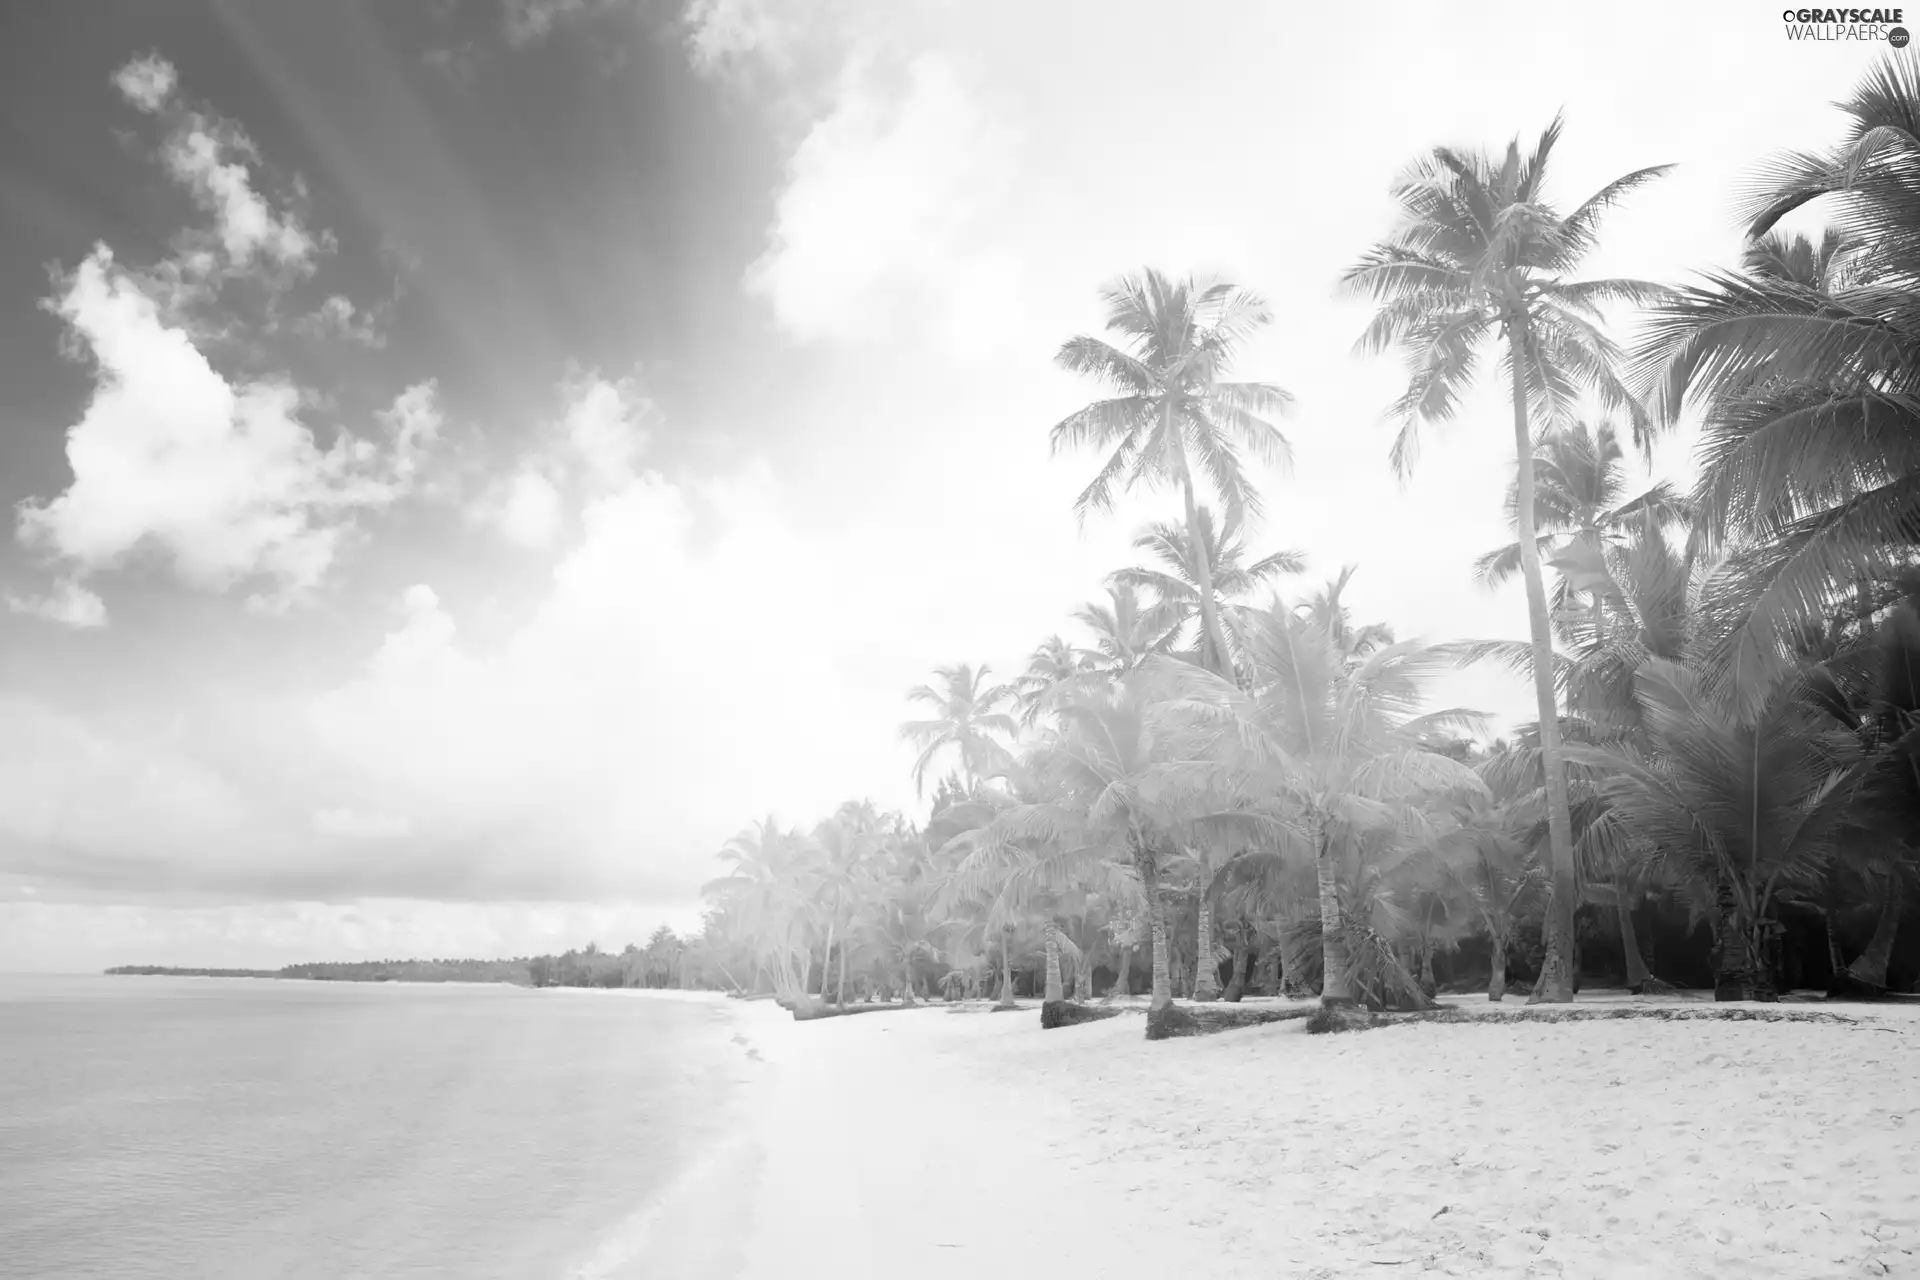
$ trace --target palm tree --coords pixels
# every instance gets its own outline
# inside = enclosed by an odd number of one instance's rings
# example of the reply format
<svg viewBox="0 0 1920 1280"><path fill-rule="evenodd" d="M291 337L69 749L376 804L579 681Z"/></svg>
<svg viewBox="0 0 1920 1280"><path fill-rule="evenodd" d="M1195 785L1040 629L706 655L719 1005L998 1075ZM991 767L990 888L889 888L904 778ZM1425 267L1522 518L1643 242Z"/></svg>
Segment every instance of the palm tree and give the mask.
<svg viewBox="0 0 1920 1280"><path fill-rule="evenodd" d="M805 1001L809 950L804 929L805 901L800 872L807 842L799 831L782 828L773 817L757 822L728 841L718 856L729 865L728 873L702 886L702 895L721 902L752 946L755 963L769 971L777 997L790 1001Z"/></svg>
<svg viewBox="0 0 1920 1280"><path fill-rule="evenodd" d="M1306 564L1303 551L1281 550L1248 564L1241 529L1229 519L1216 530L1213 512L1204 505L1198 509L1200 540L1196 543L1185 526L1167 521L1150 524L1135 540L1134 547L1149 552L1160 564L1119 569L1109 576L1113 584L1150 591L1181 627L1202 621L1199 584L1202 564L1209 566L1217 611L1234 649L1226 653L1215 652L1209 633L1202 623L1195 644L1195 661L1211 670L1226 673L1236 670L1235 612L1233 606L1262 586L1267 586L1280 577L1301 572Z"/></svg>
<svg viewBox="0 0 1920 1280"><path fill-rule="evenodd" d="M1341 878L1367 842L1423 829L1418 803L1429 798L1486 794L1485 786L1472 768L1428 746L1436 730L1477 725L1475 713L1453 710L1421 714L1419 705L1426 685L1459 660L1452 652L1413 641L1390 645L1352 664L1329 632L1278 601L1249 629L1248 648L1255 686L1245 693L1204 672L1180 680L1183 699L1223 711L1238 730L1250 772L1270 794L1284 794L1292 813L1279 856L1311 859L1316 873L1323 954L1323 1002L1331 1007L1354 1002L1349 982L1357 962L1349 943L1376 944L1341 900Z"/></svg>
<svg viewBox="0 0 1920 1280"><path fill-rule="evenodd" d="M1392 188L1402 210L1402 224L1344 275L1344 286L1377 302L1379 311L1358 345L1368 353L1399 347L1412 367L1408 388L1392 409L1402 425L1391 452L1395 470L1405 477L1416 462L1420 427L1452 418L1478 367L1487 336L1504 336L1517 466L1515 524L1529 608L1534 674L1547 779L1553 884L1545 963L1533 1000L1571 1000L1575 866L1553 682L1553 635L1540 561L1535 513L1534 416L1551 426L1569 422L1582 394L1632 421L1636 444L1648 444L1646 414L1614 372L1619 351L1602 330L1604 305L1648 303L1664 295L1653 285L1626 279L1574 280L1567 278L1594 247L1599 217L1623 197L1664 173L1670 166L1644 168L1617 178L1563 218L1546 202L1544 192L1551 154L1562 130L1557 117L1527 154L1515 138L1501 159L1439 148L1404 172Z"/></svg>
<svg viewBox="0 0 1920 1280"><path fill-rule="evenodd" d="M1076 690L1056 708L1061 727L1055 743L1040 759L1046 804L1026 806L1005 817L992 839L1055 846L1064 866L1084 867L1103 860L1132 866L1144 898L1153 953L1152 1012L1166 1008L1172 1000L1168 929L1160 871L1183 845L1206 834L1262 832L1274 825L1250 809L1248 795L1235 789L1242 777L1218 763L1225 731L1158 695L1174 668L1194 670L1167 658L1153 658L1106 689Z"/></svg>
<svg viewBox="0 0 1920 1280"><path fill-rule="evenodd" d="M1080 409L1051 428L1051 449L1092 447L1108 453L1104 465L1074 503L1082 521L1089 510L1111 510L1118 489L1144 483L1168 483L1180 488L1193 557L1203 629L1217 655L1230 653L1216 607L1212 567L1206 555L1194 471L1201 470L1224 504L1229 521L1237 526L1261 511L1260 498L1243 470L1242 449L1271 465L1286 462L1290 446L1271 420L1289 407L1292 396L1275 384L1225 380L1245 340L1271 317L1258 296L1227 283L1174 279L1149 269L1119 280L1103 290L1107 329L1119 336L1121 346L1084 334L1065 342L1055 361L1067 371L1096 378L1117 394Z"/></svg>
<svg viewBox="0 0 1920 1280"><path fill-rule="evenodd" d="M899 729L902 737L921 750L913 769L917 792L923 795L926 772L936 757L951 747L957 755L965 786L970 792L980 779L1007 764L1011 754L1001 738L1012 739L1019 731L1014 717L1001 710L1013 695L1005 685L988 685L990 667L962 664L937 667L934 673L941 687L923 684L908 691L908 702L926 706L936 714L931 718L906 722Z"/></svg>
<svg viewBox="0 0 1920 1280"><path fill-rule="evenodd" d="M1009 771L1007 793L987 795L977 808L978 827L955 838L955 847L963 856L935 896L936 909L947 911L962 903L988 902L987 928L1007 930L1037 914L1042 918L1046 965L1044 1001L1065 999L1060 964L1062 948L1078 949L1059 929L1059 918L1074 901L1091 890L1121 901L1139 896L1139 883L1119 859L1124 854L1072 804L1057 802L1053 793L1061 772L1048 755L1059 747L1046 743Z"/></svg>
<svg viewBox="0 0 1920 1280"><path fill-rule="evenodd" d="M1608 551L1648 523L1686 518L1688 507L1668 482L1662 482L1630 498L1624 453L1612 424L1576 423L1549 431L1540 439L1535 456L1535 527L1541 559L1559 571L1559 580L1549 602L1557 618L1569 616L1575 595L1587 595L1587 618L1596 641L1605 641L1609 577L1606 563ZM1521 569L1521 550L1517 541L1487 553L1476 562L1475 575L1490 588L1501 585ZM1518 481L1509 486L1507 506L1510 515L1518 511Z"/></svg>
<svg viewBox="0 0 1920 1280"><path fill-rule="evenodd" d="M1171 610L1158 603L1145 603L1136 587L1115 582L1108 586L1108 602L1090 601L1075 609L1072 616L1094 634L1094 645L1083 654L1087 669L1116 680L1137 669L1150 656L1166 652L1177 637L1180 622Z"/></svg>
<svg viewBox="0 0 1920 1280"><path fill-rule="evenodd" d="M1064 685L1084 677L1093 670L1093 658L1088 653L1072 646L1057 634L1046 638L1030 655L1027 668L1014 682L1020 724L1027 729L1033 728L1051 696Z"/></svg>
<svg viewBox="0 0 1920 1280"><path fill-rule="evenodd" d="M1594 825L1710 899L1718 949L1717 1000L1776 999L1768 952L1773 907L1782 892L1815 889L1842 846L1859 754L1857 741L1812 702L1800 680L1779 681L1760 700L1758 717L1738 717L1708 699L1697 670L1655 658L1637 673L1650 744L1569 748L1569 758L1591 766L1605 778L1599 785L1608 805Z"/></svg>
<svg viewBox="0 0 1920 1280"><path fill-rule="evenodd" d="M1771 164L1746 211L1753 242L1739 272L1710 272L1651 314L1635 369L1663 425L1697 409L1702 427L1695 535L1702 554L1736 553L1716 593L1713 662L1703 673L1714 691L1766 690L1792 663L1795 630L1826 615L1862 583L1894 576L1920 544L1920 299L1911 286L1920 266L1920 136L1920 61L1911 49L1885 56L1841 107L1849 119L1844 141L1825 154L1790 153ZM1814 201L1832 206L1839 231L1815 241L1777 235L1779 219Z"/></svg>
<svg viewBox="0 0 1920 1280"><path fill-rule="evenodd" d="M1395 643L1392 628L1385 624L1373 623L1355 626L1351 612L1342 600L1342 595L1357 570L1358 565L1346 565L1336 577L1294 606L1293 612L1326 636L1346 663L1357 663L1380 649Z"/></svg>

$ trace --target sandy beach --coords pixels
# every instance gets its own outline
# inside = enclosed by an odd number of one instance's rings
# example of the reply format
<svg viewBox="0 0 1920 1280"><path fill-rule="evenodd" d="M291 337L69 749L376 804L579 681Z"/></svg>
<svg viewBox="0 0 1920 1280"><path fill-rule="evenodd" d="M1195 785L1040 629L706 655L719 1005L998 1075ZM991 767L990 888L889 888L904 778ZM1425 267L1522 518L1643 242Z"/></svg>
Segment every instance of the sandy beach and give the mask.
<svg viewBox="0 0 1920 1280"><path fill-rule="evenodd" d="M994 1014L982 1006L932 1007L796 1025L770 1004L727 1003L750 1080L740 1140L715 1153L655 1211L649 1262L675 1276L804 1277L1134 1277L1199 1265L1214 1277L1438 1275L1516 1277L1920 1276L1920 1072L1920 1007L1833 1006L1851 1022L1619 1021L1499 1025L1500 1011L1469 999L1461 1007L1489 1015L1468 1025L1415 1025L1318 1038L1289 1023L1149 1044L1139 1014L1042 1033L1036 1009Z"/></svg>

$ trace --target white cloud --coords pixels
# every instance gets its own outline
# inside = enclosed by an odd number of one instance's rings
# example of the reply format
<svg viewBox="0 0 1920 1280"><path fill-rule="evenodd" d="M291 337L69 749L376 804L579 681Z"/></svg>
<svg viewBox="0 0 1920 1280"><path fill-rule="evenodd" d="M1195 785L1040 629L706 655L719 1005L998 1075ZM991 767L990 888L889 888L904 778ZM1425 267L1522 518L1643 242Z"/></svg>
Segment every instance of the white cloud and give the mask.
<svg viewBox="0 0 1920 1280"><path fill-rule="evenodd" d="M1012 259L981 244L981 213L996 208L1007 187L1018 139L981 110L946 60L929 53L906 66L904 89L893 89L864 61L849 64L835 109L813 127L791 160L788 186L778 199L769 250L747 273L747 288L766 299L783 325L800 338L898 342L921 326L962 347L995 330L994 319L1014 311L1018 282Z"/></svg>
<svg viewBox="0 0 1920 1280"><path fill-rule="evenodd" d="M575 372L560 387L566 406L556 420L534 434L534 440L509 477L492 485L469 509L470 518L495 526L511 543L528 548L545 548L554 542L570 508L569 492L593 496L630 483L649 436L646 425L655 410L630 379L610 380L596 374Z"/></svg>
<svg viewBox="0 0 1920 1280"><path fill-rule="evenodd" d="M532 549L543 549L551 546L557 536L564 517L563 500L558 489L551 480L537 471L523 470L514 476L505 488L500 507L495 517L502 535L513 544Z"/></svg>
<svg viewBox="0 0 1920 1280"><path fill-rule="evenodd" d="M651 411L650 403L641 398L631 380L609 381L595 375L576 380L570 389L570 402L561 425L566 440L585 466L591 479L602 485L618 485L632 479L634 466L648 439L643 424Z"/></svg>
<svg viewBox="0 0 1920 1280"><path fill-rule="evenodd" d="M627 6L631 0L503 0L504 34L509 47L520 49L540 43L562 24L594 16Z"/></svg>
<svg viewBox="0 0 1920 1280"><path fill-rule="evenodd" d="M21 503L18 528L23 541L63 558L82 574L115 565L144 545L167 556L183 582L220 592L245 579L266 579L258 605L281 607L314 588L331 563L354 511L387 504L407 489L420 451L438 429L430 383L408 390L388 417L397 442L388 450L344 432L324 451L301 419L301 394L285 382L228 383L182 329L164 323L154 302L101 245L66 282L66 290L50 304L97 361L96 386L82 418L68 432L67 457L75 478L52 500Z"/></svg>
<svg viewBox="0 0 1920 1280"><path fill-rule="evenodd" d="M10 594L5 598L10 611L34 616L77 629L101 628L107 625L108 617L104 602L96 593L71 578L57 583L50 594L34 597L20 597Z"/></svg>
<svg viewBox="0 0 1920 1280"><path fill-rule="evenodd" d="M159 112L166 104L177 86L177 75L173 65L156 53L130 60L115 73L112 81L122 94L139 110L151 114Z"/></svg>
<svg viewBox="0 0 1920 1280"><path fill-rule="evenodd" d="M683 15L689 59L696 70L706 74L722 73L749 61L768 64L777 69L786 69L792 45L803 28L794 11L763 0L691 0ZM817 22L821 15L817 9L810 16Z"/></svg>
<svg viewBox="0 0 1920 1280"><path fill-rule="evenodd" d="M313 815L313 824L316 830L328 835L339 836L354 840L394 840L408 835L412 829L411 821L405 816L379 812L367 813L345 808L327 808L316 810Z"/></svg>
<svg viewBox="0 0 1920 1280"><path fill-rule="evenodd" d="M128 62L113 77L116 87L139 111L165 117L171 126L159 154L169 173L215 221L210 243L218 247L225 260L218 260L201 238L189 235L166 269L188 288L223 268L240 274L266 264L300 274L311 270L316 252L331 245L328 238L310 231L295 210L276 210L256 188L252 166L260 162L258 150L238 124L180 105L176 92L178 81L174 66L154 53Z"/></svg>
<svg viewBox="0 0 1920 1280"><path fill-rule="evenodd" d="M338 294L330 296L310 315L297 322L305 331L321 337L336 337L371 348L384 348L386 339L374 314L359 310L350 299Z"/></svg>
<svg viewBox="0 0 1920 1280"><path fill-rule="evenodd" d="M253 187L251 173L243 160L258 158L249 140L231 126L196 114L167 141L162 155L172 175L187 187L201 207L215 218L219 239L230 263L243 270L261 256L288 267L307 268L319 244L295 214L276 212Z"/></svg>

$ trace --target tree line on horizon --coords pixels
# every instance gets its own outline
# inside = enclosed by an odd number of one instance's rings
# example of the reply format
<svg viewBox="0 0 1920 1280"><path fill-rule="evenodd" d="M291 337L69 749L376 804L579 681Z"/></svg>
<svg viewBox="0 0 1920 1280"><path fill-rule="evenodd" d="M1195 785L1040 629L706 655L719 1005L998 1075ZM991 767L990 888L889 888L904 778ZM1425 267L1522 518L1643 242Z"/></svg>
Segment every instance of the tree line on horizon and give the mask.
<svg viewBox="0 0 1920 1280"><path fill-rule="evenodd" d="M1056 363L1100 385L1102 396L1051 428L1055 452L1094 452L1100 465L1074 506L1079 519L1109 511L1123 489L1171 490L1180 513L1140 532L1140 559L1073 615L1091 643L1048 637L1009 684L979 665L951 664L908 695L922 716L903 725L921 785L945 761L925 828L856 800L809 829L763 819L726 844L699 945L788 1000L900 995L1015 993L1018 968L1047 1000L1091 998L1095 973L1124 995L1144 947L1153 1006L1267 989L1382 1007L1424 1007L1443 978L1484 982L1495 999L1517 969L1538 1001L1569 1001L1586 958L1637 990L1657 989L1645 942L1666 946L1666 980L1713 986L1718 998L1772 1000L1789 985L1871 996L1913 979L1913 946L1897 949L1920 867L1920 397L1920 61L1905 51L1885 57L1842 105L1846 131L1830 150L1772 160L1741 207L1747 238L1739 264L1679 285L1581 275L1607 212L1669 169L1639 168L1562 213L1545 189L1562 124L1496 152L1433 148L1394 180L1398 223L1340 277L1376 310L1357 347L1405 362L1390 465L1408 475L1431 428L1456 419L1475 380L1491 371L1505 389L1517 470L1506 501L1514 539L1478 561L1481 583L1524 582L1530 636L1428 645L1352 617L1340 598L1353 568L1314 591L1283 588L1305 568L1297 552L1253 553L1264 502L1249 464L1285 462L1285 389L1235 377L1235 357L1272 313L1249 289L1142 270L1105 289L1107 333L1069 339ZM1500 662L1532 679L1539 716L1491 745L1478 715L1426 705L1433 679L1468 662ZM1697 483L1635 486L1626 466L1688 418L1700 425ZM1810 234L1782 226L1801 211L1828 219ZM1625 344L1610 336L1629 313L1639 331Z"/></svg>

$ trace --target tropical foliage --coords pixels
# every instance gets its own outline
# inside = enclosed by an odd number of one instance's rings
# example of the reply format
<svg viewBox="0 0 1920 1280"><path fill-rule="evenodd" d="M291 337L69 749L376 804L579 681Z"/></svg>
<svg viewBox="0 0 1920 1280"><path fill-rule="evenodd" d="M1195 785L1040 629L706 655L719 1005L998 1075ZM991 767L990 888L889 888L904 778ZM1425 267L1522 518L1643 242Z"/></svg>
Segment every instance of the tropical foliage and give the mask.
<svg viewBox="0 0 1920 1280"><path fill-rule="evenodd" d="M1265 510L1255 466L1285 463L1284 390L1235 373L1268 306L1239 285L1139 271L1106 289L1107 337L1073 337L1058 352L1061 369L1098 385L1100 397L1052 427L1054 448L1098 454L1075 514L1107 513L1122 490L1173 490L1179 516L1140 531L1137 563L1115 567L1105 599L1064 611L1080 635L1050 635L1005 686L980 665L947 665L911 693L912 778L935 791L924 821L854 803L806 830L765 818L728 843L691 965L791 1001L948 997L1126 998L1144 982L1152 1007L1259 992L1418 1008L1444 983L1501 997L1510 979L1532 980L1534 999L1569 1000L1583 976L1712 987L1722 999L1771 999L1794 985L1871 995L1913 980L1909 904L1920 899L1920 486L1920 60L1895 52L1844 105L1849 127L1832 152L1776 162L1748 212L1750 242L1738 265L1673 287L1580 275L1606 212L1665 170L1635 169L1563 213L1548 188L1562 126L1495 152L1435 148L1392 184L1399 220L1343 277L1376 308L1359 346L1406 360L1391 466L1411 469L1423 431L1461 415L1482 362L1496 361L1517 463L1506 512L1514 537L1479 561L1482 583L1524 580L1531 634L1434 645L1353 616L1343 596L1353 565L1317 588L1298 588L1299 553L1257 554ZM1474 712L1427 705L1436 677L1474 661L1502 661L1534 682L1539 715L1495 741ZM1657 436L1691 414L1704 434L1694 485L1636 478ZM1825 209L1831 230L1789 235L1780 219Z"/></svg>

